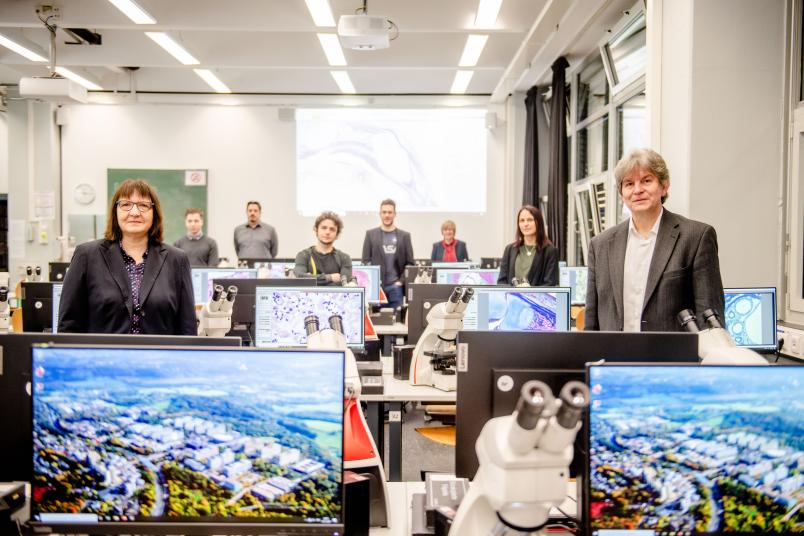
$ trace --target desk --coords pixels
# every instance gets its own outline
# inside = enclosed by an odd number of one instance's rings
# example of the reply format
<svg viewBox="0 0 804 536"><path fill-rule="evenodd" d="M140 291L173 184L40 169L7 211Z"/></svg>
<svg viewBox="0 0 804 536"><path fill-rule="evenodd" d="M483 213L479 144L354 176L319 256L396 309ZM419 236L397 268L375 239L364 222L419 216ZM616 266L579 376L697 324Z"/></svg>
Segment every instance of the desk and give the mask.
<svg viewBox="0 0 804 536"><path fill-rule="evenodd" d="M381 458L384 458L384 428L383 407L385 403L389 403L389 444L388 479L393 482L401 480L402 420L402 404L409 401L447 404L456 402L456 391L448 392L425 386L413 386L406 380L398 380L391 374L383 374L383 394L368 394L360 396L360 400L368 405L366 419L370 430L375 439Z"/></svg>
<svg viewBox="0 0 804 536"><path fill-rule="evenodd" d="M382 338L383 342L382 355L388 356L392 355L392 345L395 338L399 336L407 336L408 330L406 323L396 322L391 325L375 325L374 328L377 336Z"/></svg>

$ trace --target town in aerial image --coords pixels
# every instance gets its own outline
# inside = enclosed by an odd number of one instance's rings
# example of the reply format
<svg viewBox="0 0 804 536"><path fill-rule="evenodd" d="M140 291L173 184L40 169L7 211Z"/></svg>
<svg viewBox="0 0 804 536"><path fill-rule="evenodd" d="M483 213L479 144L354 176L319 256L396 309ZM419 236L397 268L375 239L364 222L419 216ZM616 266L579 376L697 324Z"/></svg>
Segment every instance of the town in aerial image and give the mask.
<svg viewBox="0 0 804 536"><path fill-rule="evenodd" d="M341 504L343 401L343 356L336 353L155 349L102 349L34 348L34 453L33 512L93 514L101 521L243 518L268 522L339 522Z"/></svg>
<svg viewBox="0 0 804 536"><path fill-rule="evenodd" d="M804 367L691 366L597 366L590 369L591 404L590 409L590 515L593 532L604 529L672 531L686 533L712 533L729 532L790 534L804 531L804 397Z"/></svg>

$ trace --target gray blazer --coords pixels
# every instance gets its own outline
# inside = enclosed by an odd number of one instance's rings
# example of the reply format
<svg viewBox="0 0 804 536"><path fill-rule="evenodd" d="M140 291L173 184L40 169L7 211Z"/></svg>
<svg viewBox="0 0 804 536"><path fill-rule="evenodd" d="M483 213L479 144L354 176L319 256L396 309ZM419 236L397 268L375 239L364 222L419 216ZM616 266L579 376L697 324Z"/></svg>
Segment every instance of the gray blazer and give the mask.
<svg viewBox="0 0 804 536"><path fill-rule="evenodd" d="M385 280L385 255L383 249L383 242L382 229L379 227L367 230L364 240L361 259L364 264L377 265L381 266L381 282ZM410 233L397 228L397 251L395 256L397 271L399 275L399 281L405 284L405 267L409 265L415 265Z"/></svg>
<svg viewBox="0 0 804 536"><path fill-rule="evenodd" d="M719 266L717 240L714 228L706 224L688 219L664 210L649 271L642 313L642 331L682 331L675 316L683 309L692 309L701 322L704 309L714 309L724 319L724 295ZM588 254L588 281L584 330L623 331L623 280L629 221L625 221L595 237L591 242Z"/></svg>

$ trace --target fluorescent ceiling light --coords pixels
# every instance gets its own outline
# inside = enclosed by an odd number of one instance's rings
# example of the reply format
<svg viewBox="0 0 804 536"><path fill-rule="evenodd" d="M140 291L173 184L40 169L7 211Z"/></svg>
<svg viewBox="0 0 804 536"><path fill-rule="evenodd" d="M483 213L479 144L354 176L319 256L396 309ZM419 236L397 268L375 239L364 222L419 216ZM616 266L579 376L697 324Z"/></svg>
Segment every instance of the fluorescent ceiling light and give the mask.
<svg viewBox="0 0 804 536"><path fill-rule="evenodd" d="M146 11L133 0L108 0L110 2L136 24L155 24L156 20Z"/></svg>
<svg viewBox="0 0 804 536"><path fill-rule="evenodd" d="M463 70L457 70L450 92L452 94L461 94L465 93L472 78L475 71Z"/></svg>
<svg viewBox="0 0 804 536"><path fill-rule="evenodd" d="M48 60L43 50L34 43L26 39L18 32L14 32L7 30L3 30L0 34L0 45L5 47L31 61L42 62L47 62Z"/></svg>
<svg viewBox="0 0 804 536"><path fill-rule="evenodd" d="M329 4L328 0L304 0L313 20L315 25L319 27L334 27L335 23L331 8Z"/></svg>
<svg viewBox="0 0 804 536"><path fill-rule="evenodd" d="M502 2L502 0L479 0L478 8L475 21L475 27L480 28L490 28L495 26L496 22Z"/></svg>
<svg viewBox="0 0 804 536"><path fill-rule="evenodd" d="M317 35L328 61L331 66L343 66L347 65L346 60L337 35L333 34L318 33Z"/></svg>
<svg viewBox="0 0 804 536"><path fill-rule="evenodd" d="M163 32L145 32L146 35L159 45L183 64L186 65L196 65L200 63L197 59L168 35Z"/></svg>
<svg viewBox="0 0 804 536"><path fill-rule="evenodd" d="M347 72L345 71L329 71L339 88L342 93L355 94L356 92L355 88Z"/></svg>
<svg viewBox="0 0 804 536"><path fill-rule="evenodd" d="M58 66L54 69L58 74L75 82L90 90L100 91L104 89L100 85L65 67Z"/></svg>
<svg viewBox="0 0 804 536"><path fill-rule="evenodd" d="M193 69L193 71L209 85L215 92L220 93L231 93L231 90L213 73L207 69Z"/></svg>
<svg viewBox="0 0 804 536"><path fill-rule="evenodd" d="M459 62L459 66L464 67L472 67L476 65L481 54L488 39L488 35L480 35L474 34L468 36L462 55Z"/></svg>

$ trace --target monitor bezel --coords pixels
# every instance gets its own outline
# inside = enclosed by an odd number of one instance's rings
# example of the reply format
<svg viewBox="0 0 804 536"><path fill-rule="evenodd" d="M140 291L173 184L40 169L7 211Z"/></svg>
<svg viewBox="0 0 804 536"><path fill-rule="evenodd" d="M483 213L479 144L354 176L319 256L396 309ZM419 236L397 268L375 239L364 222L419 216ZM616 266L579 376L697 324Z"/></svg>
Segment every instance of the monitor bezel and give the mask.
<svg viewBox="0 0 804 536"><path fill-rule="evenodd" d="M735 368L764 369L768 367L777 367L790 368L802 366L793 364L773 364L727 365L723 364L713 365L707 365L679 362L639 362L602 361L593 363L587 363L585 369L585 382L590 388L590 395L592 386L590 379L592 369L596 367L640 367L687 368L696 367L719 368ZM584 412L582 430L578 431L584 435L583 445L587 455L584 460L583 483L582 487L583 493L583 524L586 529L586 534L595 535L595 531L592 526L591 509L591 458L589 454L591 446L591 400ZM738 536L743 535L748 536L756 533L749 533L725 532L721 531L714 533L694 533L700 536L721 536L726 534ZM605 529L623 536L631 535L636 536L643 534L636 530L622 529ZM644 532L652 529L640 529ZM764 533L768 534L783 534L781 533ZM657 531L652 531L657 535Z"/></svg>
<svg viewBox="0 0 804 536"><path fill-rule="evenodd" d="M587 285L588 283L588 266L564 266L559 269L559 286L566 286L561 284L561 273L563 270L576 271L583 271L587 273ZM574 294L572 285L568 283L567 287L571 289L570 296L571 301L571 305L585 305L586 301L586 296L583 297L583 300L572 300Z"/></svg>
<svg viewBox="0 0 804 536"><path fill-rule="evenodd" d="M463 283L455 283L439 281L443 274L447 276L454 274L458 274L466 272L473 273L492 273L496 274L495 282L484 285L471 285L474 286L495 286L499 277L500 268L438 268L434 276L434 283L439 284L466 285Z"/></svg>
<svg viewBox="0 0 804 536"><path fill-rule="evenodd" d="M555 293L566 294L567 299L566 316L565 320L567 328L566 330L552 330L558 332L567 332L571 331L571 288L558 286L554 287L515 287L495 285L474 285L475 293L471 300L476 300L479 294L484 293L516 292L544 294ZM507 333L516 332L521 332L521 330L507 330L499 332ZM478 329L476 330L466 330L469 331L490 331ZM558 311L556 316L558 317Z"/></svg>
<svg viewBox="0 0 804 536"><path fill-rule="evenodd" d="M343 287L321 286L297 287L287 286L273 287L257 285L255 289L255 300L261 289L265 289L268 291L275 291L286 292L291 291L318 292L323 293L328 292L347 293L362 293L360 323L361 341L357 343L349 343L347 339L347 347L354 350L355 349L359 350L365 348L366 338L365 321L366 311L365 288L361 287ZM254 338L255 347L267 349L286 349L305 348L305 345L291 346L257 346L257 338L258 322L256 318L256 304L255 307Z"/></svg>
<svg viewBox="0 0 804 536"><path fill-rule="evenodd" d="M751 291L757 291L757 293L764 293L769 292L773 298L773 331L775 344L771 345L737 345L740 347L747 348L762 353L777 353L779 349L777 333L778 327L778 303L777 288L774 286L764 286L760 287L732 287L724 288L724 315L725 313L725 294L731 294L748 293ZM728 330L727 319L723 318L724 327Z"/></svg>
<svg viewBox="0 0 804 536"><path fill-rule="evenodd" d="M218 267L209 267L197 266L191 268L191 277L194 281L196 272L205 272L207 275L207 282L208 284L216 279L229 279L225 277L216 276L217 274L225 272L239 272L248 271L253 274L253 277L249 277L245 278L241 277L232 277L232 279L253 279L257 278L257 269L253 268L239 267L240 268ZM204 305L207 303L208 299L201 302L198 302L194 305ZM193 293L195 297L195 287L193 287Z"/></svg>
<svg viewBox="0 0 804 536"><path fill-rule="evenodd" d="M116 522L100 521L96 523L64 522L47 522L34 519L35 498L31 492L30 505L31 517L27 524L35 530L46 527L51 533L112 535L135 534L171 535L176 533L209 536L219 534L223 531L234 531L238 533L251 529L258 529L266 531L283 529L314 532L336 536L343 535L345 519L345 495L344 478L345 465L342 460L340 472L340 491L341 513L339 522L331 524L317 523L306 523L256 522L246 517L241 523L235 518L231 521L212 521L207 519L195 521L182 518L173 522L168 518L158 521L136 521ZM265 348L229 346L171 346L149 345L59 344L31 344L31 362L33 366L33 349L38 348L137 350L145 351L154 350L205 352L205 351L286 353L313 354L341 354L341 378L345 380L346 366L346 352L342 350L330 350L299 348ZM33 424L35 389L31 388L32 394L30 398L31 429L32 435L34 430ZM342 459L345 446L345 438L342 433L341 447ZM346 426L345 415L342 420L342 427ZM28 480L33 483L33 472Z"/></svg>

